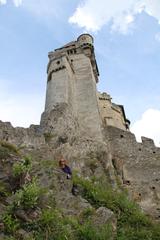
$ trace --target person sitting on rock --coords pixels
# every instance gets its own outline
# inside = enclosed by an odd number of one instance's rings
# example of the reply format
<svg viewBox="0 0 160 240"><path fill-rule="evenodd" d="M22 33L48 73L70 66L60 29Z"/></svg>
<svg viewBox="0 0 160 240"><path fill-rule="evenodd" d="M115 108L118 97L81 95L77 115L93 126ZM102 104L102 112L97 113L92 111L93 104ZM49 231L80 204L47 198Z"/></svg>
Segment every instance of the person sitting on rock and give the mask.
<svg viewBox="0 0 160 240"><path fill-rule="evenodd" d="M67 165L67 161L63 158L61 158L60 162L59 160L59 165L63 172L67 174L67 179L71 179L72 175L72 173L71 168Z"/></svg>
<svg viewBox="0 0 160 240"><path fill-rule="evenodd" d="M67 161L63 158L61 158L60 162L59 160L59 165L63 172L67 174L67 179L71 179L72 177L72 173L71 168L67 165ZM71 191L73 195L77 196L78 192L77 185L73 183L72 190Z"/></svg>

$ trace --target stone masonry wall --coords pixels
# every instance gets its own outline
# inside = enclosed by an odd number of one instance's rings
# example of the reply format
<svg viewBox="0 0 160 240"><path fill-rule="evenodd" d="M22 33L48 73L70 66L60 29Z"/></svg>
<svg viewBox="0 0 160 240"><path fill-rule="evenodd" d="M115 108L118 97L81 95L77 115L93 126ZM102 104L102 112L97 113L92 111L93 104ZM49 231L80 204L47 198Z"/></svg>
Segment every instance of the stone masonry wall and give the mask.
<svg viewBox="0 0 160 240"><path fill-rule="evenodd" d="M102 94L98 92L97 94L98 100L99 109L101 118L104 126L113 126L119 128L123 130L126 130L126 125L125 120L123 115L122 110L119 106L113 103L112 103L110 95L109 95L106 93L102 93Z"/></svg>
<svg viewBox="0 0 160 240"><path fill-rule="evenodd" d="M17 145L20 147L34 147L38 148L39 147L43 144L45 144L45 139L41 131L40 126L36 125L32 125L28 128L17 127L15 128L12 126L10 122L4 122L0 121L0 141L6 141L13 144Z"/></svg>
<svg viewBox="0 0 160 240"><path fill-rule="evenodd" d="M101 124L100 117L98 109L98 105L96 93L96 81L94 76L92 67L90 61L90 59L83 54L79 54L74 56L73 61L73 67L75 74L75 80L76 94L75 98L77 111L78 120L81 128L84 133L87 132L92 136L98 138L96 139L101 138L102 134L101 133Z"/></svg>
<svg viewBox="0 0 160 240"><path fill-rule="evenodd" d="M160 219L160 148L154 146L154 142L150 139L142 137L142 143L136 142L135 136L130 132L124 131L114 127L106 127L105 132L106 136L110 144L112 157L112 161L118 175L125 187L129 189L132 196L140 205L144 210L152 215L156 218Z"/></svg>
<svg viewBox="0 0 160 240"><path fill-rule="evenodd" d="M82 135L87 135L90 137L96 137L97 140L102 140L102 134L101 130L102 124L99 111L97 97L97 91L96 87L97 77L95 67L92 67L95 65L94 52L93 46L87 43L83 43L82 45L75 41L65 46L50 53L49 56L50 61L49 62L47 71L48 75L47 86L46 99L45 110L42 116L41 121L41 125L43 128L47 125L49 125L55 129L53 125L54 120L53 119L50 121L53 112L57 107L62 106L68 108L68 110L63 109L63 111L69 112L72 119L72 122L77 121L79 126L79 129ZM65 117L63 123L61 124L66 125ZM90 35L88 39L92 39Z"/></svg>

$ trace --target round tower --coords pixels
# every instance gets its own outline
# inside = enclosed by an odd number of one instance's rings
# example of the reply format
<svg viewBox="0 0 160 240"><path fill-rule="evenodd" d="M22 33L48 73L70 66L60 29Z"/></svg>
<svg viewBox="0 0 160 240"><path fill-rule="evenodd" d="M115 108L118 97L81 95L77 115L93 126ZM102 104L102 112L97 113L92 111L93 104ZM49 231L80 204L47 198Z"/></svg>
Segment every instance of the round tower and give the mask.
<svg viewBox="0 0 160 240"><path fill-rule="evenodd" d="M79 46L83 47L84 46L88 46L86 45L90 46L93 46L94 41L92 36L89 34L82 34L77 38L77 42L79 43Z"/></svg>

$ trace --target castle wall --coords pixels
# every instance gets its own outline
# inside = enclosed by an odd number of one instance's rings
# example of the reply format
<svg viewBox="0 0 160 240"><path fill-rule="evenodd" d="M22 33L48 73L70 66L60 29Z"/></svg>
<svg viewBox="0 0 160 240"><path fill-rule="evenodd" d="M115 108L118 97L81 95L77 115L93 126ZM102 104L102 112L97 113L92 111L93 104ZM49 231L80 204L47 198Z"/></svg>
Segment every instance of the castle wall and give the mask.
<svg viewBox="0 0 160 240"><path fill-rule="evenodd" d="M87 57L83 54L77 54L79 55L74 55L73 66L73 67L75 74L75 78L76 84L75 82L76 90L76 104L79 122L82 129L85 132L91 133L92 136L96 136L97 138L101 136L101 124L100 117L98 109L98 105L96 93L96 81L93 72L92 66L89 58Z"/></svg>
<svg viewBox="0 0 160 240"><path fill-rule="evenodd" d="M70 70L67 66L66 68L66 57L64 56L62 57L57 59L52 62L49 69L47 87L46 98L45 111L48 112L52 110L57 103L68 103L69 101L69 90Z"/></svg>
<svg viewBox="0 0 160 240"><path fill-rule="evenodd" d="M130 132L124 131L114 127L108 127L104 130L106 131L106 136L109 141L111 149L112 154L112 158L113 164L124 185L129 189L132 194L132 196L141 206L145 211L151 213L155 218L159 218L160 214L160 168L160 148L155 147L153 140L146 138L142 137L142 143L138 143L135 138L134 134Z"/></svg>
<svg viewBox="0 0 160 240"><path fill-rule="evenodd" d="M105 94L105 95L107 96L103 96L104 94L102 94L98 93L98 102L100 114L102 121L104 126L113 126L119 128L123 130L126 130L126 125L125 120L123 115L122 110L118 105L112 103L109 95Z"/></svg>
<svg viewBox="0 0 160 240"><path fill-rule="evenodd" d="M8 142L16 145L20 147L33 147L38 148L42 145L45 144L45 138L41 131L40 126L38 125L32 125L28 128L17 127L15 128L12 126L10 122L4 122L0 121L0 141Z"/></svg>

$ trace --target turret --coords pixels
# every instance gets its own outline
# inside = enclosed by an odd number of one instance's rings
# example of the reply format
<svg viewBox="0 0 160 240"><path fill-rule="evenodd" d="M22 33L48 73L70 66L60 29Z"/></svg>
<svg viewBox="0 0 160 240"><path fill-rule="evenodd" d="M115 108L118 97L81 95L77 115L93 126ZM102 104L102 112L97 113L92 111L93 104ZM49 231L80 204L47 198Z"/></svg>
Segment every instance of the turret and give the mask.
<svg viewBox="0 0 160 240"><path fill-rule="evenodd" d="M89 34L84 34L80 35L77 39L77 41L80 47L90 46L93 47L93 43L94 43L93 37Z"/></svg>

